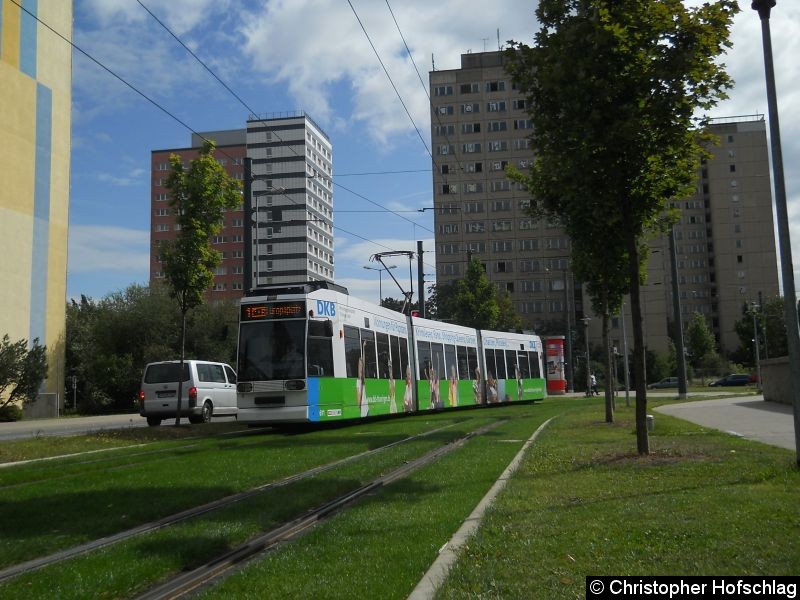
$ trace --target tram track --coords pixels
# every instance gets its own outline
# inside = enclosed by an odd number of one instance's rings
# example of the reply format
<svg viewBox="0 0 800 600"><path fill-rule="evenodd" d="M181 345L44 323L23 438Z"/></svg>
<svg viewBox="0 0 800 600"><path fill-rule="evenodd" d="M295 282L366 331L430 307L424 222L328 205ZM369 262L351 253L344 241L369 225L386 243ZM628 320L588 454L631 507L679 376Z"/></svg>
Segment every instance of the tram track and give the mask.
<svg viewBox="0 0 800 600"><path fill-rule="evenodd" d="M193 570L181 573L135 597L138 600L170 600L184 597L211 585L242 568L252 561L274 550L281 544L289 541L362 499L428 465L461 447L473 437L484 434L506 421L502 420L482 426L453 441L374 479L368 483L327 502L220 555Z"/></svg>
<svg viewBox="0 0 800 600"><path fill-rule="evenodd" d="M156 531L230 506L236 503L263 493L293 484L352 462L360 460L408 442L435 434L454 426L458 423L449 424L397 440L393 442L302 471L279 480L266 483L242 492L237 493L148 522L126 530L65 549L55 553L16 564L0 570L0 583L21 575L112 545L137 536Z"/></svg>

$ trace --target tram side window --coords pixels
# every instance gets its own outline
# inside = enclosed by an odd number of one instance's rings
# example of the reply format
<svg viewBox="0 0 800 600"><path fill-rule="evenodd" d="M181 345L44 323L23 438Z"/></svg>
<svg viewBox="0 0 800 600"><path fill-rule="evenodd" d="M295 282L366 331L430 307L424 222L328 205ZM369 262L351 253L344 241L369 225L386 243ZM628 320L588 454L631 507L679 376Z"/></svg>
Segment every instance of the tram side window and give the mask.
<svg viewBox="0 0 800 600"><path fill-rule="evenodd" d="M517 356L518 362L522 376L522 378L527 379L531 377L530 373L530 369L528 356L526 352L522 351L518 351Z"/></svg>
<svg viewBox="0 0 800 600"><path fill-rule="evenodd" d="M501 348L495 351L496 367L496 379L504 379L512 377L514 375L507 375L506 370L506 365L504 356L504 352Z"/></svg>
<svg viewBox="0 0 800 600"><path fill-rule="evenodd" d="M427 377L427 374L431 367L431 346L429 342L424 342L420 341L417 345L419 370L418 377L423 378Z"/></svg>
<svg viewBox="0 0 800 600"><path fill-rule="evenodd" d="M377 342L378 366L378 377L382 379L388 379L390 375L390 364L392 361L390 351L390 344L388 334L378 333L376 335Z"/></svg>
<svg viewBox="0 0 800 600"><path fill-rule="evenodd" d="M358 378L358 368L361 357L361 345L359 331L356 327L344 326L345 357L346 363L346 376L349 378Z"/></svg>
<svg viewBox="0 0 800 600"><path fill-rule="evenodd" d="M485 349L485 365L486 373L484 373L485 378L494 377L496 372L495 363L494 351L490 349Z"/></svg>
<svg viewBox="0 0 800 600"><path fill-rule="evenodd" d="M516 351L512 350L506 350L505 354L508 379L517 378L517 372Z"/></svg>
<svg viewBox="0 0 800 600"><path fill-rule="evenodd" d="M531 378L541 378L542 376L540 365L539 352L528 352L531 368Z"/></svg>
<svg viewBox="0 0 800 600"><path fill-rule="evenodd" d="M330 321L319 321L309 320L307 351L307 367L308 375L312 377L333 377L334 373L333 364L332 334Z"/></svg>
<svg viewBox="0 0 800 600"><path fill-rule="evenodd" d="M470 376L469 378L472 379L475 374L478 367L477 353L477 349L472 347L468 347L467 350L468 361L468 365Z"/></svg>
<svg viewBox="0 0 800 600"><path fill-rule="evenodd" d="M394 336L390 336L390 347L391 369L393 377L395 380L404 378L400 355L399 337Z"/></svg>
<svg viewBox="0 0 800 600"><path fill-rule="evenodd" d="M376 352L375 334L373 331L362 329L361 331L361 335L364 357L365 378L377 378L378 374Z"/></svg>
<svg viewBox="0 0 800 600"><path fill-rule="evenodd" d="M404 377L409 368L409 359L408 344L407 339L403 338L399 338L400 354L400 359L401 371Z"/></svg>
<svg viewBox="0 0 800 600"><path fill-rule="evenodd" d="M445 349L446 369L442 377L449 379L458 379L458 371L456 357L456 349L454 345L446 345Z"/></svg>
<svg viewBox="0 0 800 600"><path fill-rule="evenodd" d="M468 364L467 355L467 348L462 346L457 346L457 353L458 371L459 379L466 380L471 379L471 371Z"/></svg>
<svg viewBox="0 0 800 600"><path fill-rule="evenodd" d="M444 352L443 345L439 343L431 343L431 361L434 372L434 377L438 380L446 378L444 374L445 370Z"/></svg>

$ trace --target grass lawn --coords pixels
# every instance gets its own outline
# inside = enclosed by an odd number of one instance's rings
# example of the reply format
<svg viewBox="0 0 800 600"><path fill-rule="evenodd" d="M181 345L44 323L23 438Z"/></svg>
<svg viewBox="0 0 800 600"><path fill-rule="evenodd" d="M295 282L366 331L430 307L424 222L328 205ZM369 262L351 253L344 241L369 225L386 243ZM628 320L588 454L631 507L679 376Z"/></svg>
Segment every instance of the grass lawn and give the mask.
<svg viewBox="0 0 800 600"><path fill-rule="evenodd" d="M389 486L205 592L210 597L353 598L406 598L446 543L536 428L547 418L558 415L530 449L519 470L493 505L478 533L467 543L438 597L445 598L584 598L586 575L796 575L800 569L800 476L793 452L748 441L658 414L649 457L637 456L632 410L618 397L616 424L604 424L601 398L552 398L537 404L360 424L348 428L293 436L268 435L157 442L153 450L175 444L174 452L141 454L119 462L68 461L63 464L11 469L14 476L0 492L7 510L1 530L12 538L2 548L7 563L41 551L65 534L62 545L119 526L172 505L196 502L296 471L305 465L366 449L436 425L453 424L432 439L425 438L243 502L228 509L23 576L0 586L0 597L131 597L170 572L197 566L213 555L332 495L414 458L436 444L488 421L501 420L499 426L407 478Z"/></svg>
<svg viewBox="0 0 800 600"><path fill-rule="evenodd" d="M639 457L635 452L633 408L627 409L618 402L617 423L606 425L599 407L570 412L555 422L533 446L522 467L488 515L488 519L461 556L439 598L491 597L506 598L584 598L586 575L794 575L800 572L800 472L794 467L794 452L744 440L659 414L656 430L651 437L651 456Z"/></svg>

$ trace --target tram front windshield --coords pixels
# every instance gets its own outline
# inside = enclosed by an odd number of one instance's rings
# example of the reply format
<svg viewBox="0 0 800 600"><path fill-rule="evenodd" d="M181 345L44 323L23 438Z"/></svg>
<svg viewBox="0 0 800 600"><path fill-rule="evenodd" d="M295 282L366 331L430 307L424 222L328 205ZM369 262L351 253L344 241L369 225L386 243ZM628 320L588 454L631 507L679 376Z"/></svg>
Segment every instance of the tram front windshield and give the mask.
<svg viewBox="0 0 800 600"><path fill-rule="evenodd" d="M305 378L305 320L282 320L241 323L240 328L238 356L238 381L267 381Z"/></svg>

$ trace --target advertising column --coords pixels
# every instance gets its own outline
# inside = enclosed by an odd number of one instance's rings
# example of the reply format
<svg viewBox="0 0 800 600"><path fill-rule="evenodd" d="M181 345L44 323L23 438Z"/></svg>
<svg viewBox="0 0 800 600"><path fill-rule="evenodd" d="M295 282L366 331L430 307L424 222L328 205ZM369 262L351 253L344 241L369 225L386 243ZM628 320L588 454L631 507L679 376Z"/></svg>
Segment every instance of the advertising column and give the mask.
<svg viewBox="0 0 800 600"><path fill-rule="evenodd" d="M565 376L564 366L564 350L565 336L553 336L545 339L546 355L546 368L547 390L548 395L559 395L565 393L567 384Z"/></svg>

